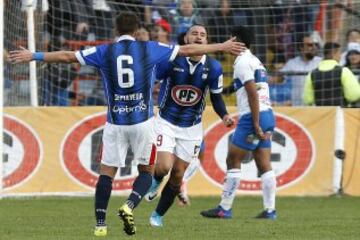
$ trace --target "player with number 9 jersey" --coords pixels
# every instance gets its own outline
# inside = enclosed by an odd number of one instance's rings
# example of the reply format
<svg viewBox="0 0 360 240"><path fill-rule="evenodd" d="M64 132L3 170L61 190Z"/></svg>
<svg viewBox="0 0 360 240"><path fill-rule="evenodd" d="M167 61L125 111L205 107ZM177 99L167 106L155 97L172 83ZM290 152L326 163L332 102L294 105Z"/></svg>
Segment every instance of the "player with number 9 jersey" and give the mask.
<svg viewBox="0 0 360 240"><path fill-rule="evenodd" d="M153 200L156 196L161 182L172 168L169 179L162 192L159 203L150 218L150 225L157 227L162 226L162 218L171 206L174 198L179 194L182 179L189 164L198 158L203 137L203 130L201 121L206 102L205 99L207 93L210 89L210 98L214 109L226 126L231 126L233 122L227 111L221 95L223 84L222 68L220 63L214 59L206 55L201 55L190 57L177 57L172 63L166 62L161 63L157 69L156 77L162 81L159 97L159 113L156 120L155 130L157 137L157 143L158 157L155 169L152 185L145 199L149 201ZM194 43L203 44L207 44L207 31L203 25L193 25L188 30L185 36L185 42L188 44Z"/></svg>

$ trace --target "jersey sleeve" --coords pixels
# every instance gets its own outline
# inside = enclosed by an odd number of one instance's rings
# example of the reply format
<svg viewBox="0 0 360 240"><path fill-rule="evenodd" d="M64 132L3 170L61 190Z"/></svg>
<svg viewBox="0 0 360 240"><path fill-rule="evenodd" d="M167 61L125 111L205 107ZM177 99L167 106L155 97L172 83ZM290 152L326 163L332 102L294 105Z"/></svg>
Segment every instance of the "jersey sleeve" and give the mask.
<svg viewBox="0 0 360 240"><path fill-rule="evenodd" d="M303 97L304 102L306 105L310 105L314 104L315 101L314 92L311 76L311 71L306 77L305 81Z"/></svg>
<svg viewBox="0 0 360 240"><path fill-rule="evenodd" d="M220 63L216 62L216 64L214 64L214 67L210 73L211 75L211 77L209 85L210 92L215 94L217 93L221 93L223 89L223 73L222 68Z"/></svg>
<svg viewBox="0 0 360 240"><path fill-rule="evenodd" d="M156 78L158 81L166 79L168 77L170 68L171 68L171 64L168 60L164 60L157 65L156 70Z"/></svg>
<svg viewBox="0 0 360 240"><path fill-rule="evenodd" d="M255 75L254 77L255 72L254 71L251 67L249 63L245 61L240 61L236 63L234 67L234 78L240 80L242 85L244 85L247 81L254 80Z"/></svg>
<svg viewBox="0 0 360 240"><path fill-rule="evenodd" d="M169 45L153 41L149 41L148 43L147 41L149 51L150 53L150 58L153 63L157 64L163 61L173 61L177 55L179 50L179 46L177 45Z"/></svg>
<svg viewBox="0 0 360 240"><path fill-rule="evenodd" d="M104 56L108 47L108 46L106 43L105 45L101 45L83 50L78 51L75 53L76 57L81 65L86 65L93 66L99 68L103 63L105 59L105 57Z"/></svg>
<svg viewBox="0 0 360 240"><path fill-rule="evenodd" d="M360 98L360 85L356 77L351 71L349 68L345 67L342 69L342 73L341 80L343 88L344 94L345 99L349 102L355 102L359 100Z"/></svg>

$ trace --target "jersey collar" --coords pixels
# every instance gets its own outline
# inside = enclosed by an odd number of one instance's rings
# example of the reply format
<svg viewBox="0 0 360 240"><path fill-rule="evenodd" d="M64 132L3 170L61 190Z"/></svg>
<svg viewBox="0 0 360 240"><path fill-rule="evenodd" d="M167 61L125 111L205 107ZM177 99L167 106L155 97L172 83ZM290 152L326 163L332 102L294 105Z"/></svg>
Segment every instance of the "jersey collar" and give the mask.
<svg viewBox="0 0 360 240"><path fill-rule="evenodd" d="M123 35L119 37L116 42L118 42L124 40L130 40L135 41L135 38L129 35Z"/></svg>
<svg viewBox="0 0 360 240"><path fill-rule="evenodd" d="M186 59L189 65L189 68L190 74L193 74L196 68L199 64L200 63L204 65L206 60L206 55L203 55L199 62L197 62L194 66L193 64L190 60L190 57L186 57Z"/></svg>
<svg viewBox="0 0 360 240"><path fill-rule="evenodd" d="M200 63L205 64L206 59L206 55L203 55L199 62L194 65L198 65ZM190 57L186 57L188 63L191 64L192 64L190 60Z"/></svg>

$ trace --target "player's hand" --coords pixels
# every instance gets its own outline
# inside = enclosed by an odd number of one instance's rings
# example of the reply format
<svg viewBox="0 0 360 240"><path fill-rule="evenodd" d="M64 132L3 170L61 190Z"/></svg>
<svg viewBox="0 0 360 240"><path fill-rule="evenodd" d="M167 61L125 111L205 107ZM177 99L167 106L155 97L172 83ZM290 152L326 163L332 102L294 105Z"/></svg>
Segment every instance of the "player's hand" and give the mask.
<svg viewBox="0 0 360 240"><path fill-rule="evenodd" d="M246 50L244 43L240 42L236 42L236 37L233 37L231 38L225 42L221 43L223 44L223 51L227 53L230 53L237 56L238 55Z"/></svg>
<svg viewBox="0 0 360 240"><path fill-rule="evenodd" d="M266 140L267 135L264 133L260 126L256 125L258 126L254 126L256 136L261 140Z"/></svg>
<svg viewBox="0 0 360 240"><path fill-rule="evenodd" d="M227 114L223 117L223 118L222 120L224 124L226 127L230 127L234 125L234 121L235 122L233 118Z"/></svg>
<svg viewBox="0 0 360 240"><path fill-rule="evenodd" d="M29 50L21 46L20 45L20 50L18 50L10 51L9 55L8 56L8 60L12 63L20 63L29 62L31 61L33 57L33 53Z"/></svg>

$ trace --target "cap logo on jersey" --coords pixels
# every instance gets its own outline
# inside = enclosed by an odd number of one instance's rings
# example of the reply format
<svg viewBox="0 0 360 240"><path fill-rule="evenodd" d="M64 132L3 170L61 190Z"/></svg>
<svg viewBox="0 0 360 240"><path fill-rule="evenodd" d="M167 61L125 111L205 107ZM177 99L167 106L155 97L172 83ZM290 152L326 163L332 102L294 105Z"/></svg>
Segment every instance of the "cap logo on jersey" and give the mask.
<svg viewBox="0 0 360 240"><path fill-rule="evenodd" d="M201 98L202 92L201 90L191 85L179 85L172 88L171 93L173 99L178 105L185 106L192 106L198 103Z"/></svg>

